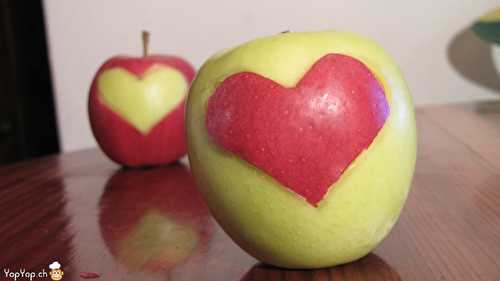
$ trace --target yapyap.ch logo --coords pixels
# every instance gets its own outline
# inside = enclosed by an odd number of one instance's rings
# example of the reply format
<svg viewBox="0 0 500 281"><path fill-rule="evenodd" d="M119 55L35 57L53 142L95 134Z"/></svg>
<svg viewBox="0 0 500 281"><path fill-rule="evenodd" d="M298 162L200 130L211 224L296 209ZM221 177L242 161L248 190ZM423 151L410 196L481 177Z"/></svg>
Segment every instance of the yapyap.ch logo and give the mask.
<svg viewBox="0 0 500 281"><path fill-rule="evenodd" d="M49 273L51 279L57 281L62 279L64 274L63 270L61 268L61 264L57 261L55 261L49 265L50 270L52 270Z"/></svg>
<svg viewBox="0 0 500 281"><path fill-rule="evenodd" d="M21 268L16 271L14 271L9 268L4 268L3 270L6 279L2 279L0 276L0 280L12 280L16 281L21 280L31 280L29 281L38 280L45 280L49 275L51 279L57 281L62 280L64 273L59 262L55 261L48 266L50 270L48 273L43 267L41 271L37 272L26 270L25 268Z"/></svg>

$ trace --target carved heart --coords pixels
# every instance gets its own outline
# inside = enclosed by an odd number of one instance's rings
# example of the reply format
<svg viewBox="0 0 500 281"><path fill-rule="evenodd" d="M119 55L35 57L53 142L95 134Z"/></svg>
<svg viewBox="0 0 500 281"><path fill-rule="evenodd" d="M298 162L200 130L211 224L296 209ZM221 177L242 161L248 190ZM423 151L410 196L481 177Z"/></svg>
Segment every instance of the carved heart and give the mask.
<svg viewBox="0 0 500 281"><path fill-rule="evenodd" d="M100 100L110 108L114 112L124 119L143 134L147 134L169 112L183 100L187 92L188 84L182 74L178 71L174 69L161 66L154 66L147 70L142 77L137 77L126 70L122 68L113 68L105 71L98 77L98 89L100 93Z"/></svg>
<svg viewBox="0 0 500 281"><path fill-rule="evenodd" d="M317 61L294 88L286 88L271 80L254 73L248 72L237 73L225 79L217 88L208 101L206 116L206 129L217 145L235 154L268 174L283 185L303 197L311 204L315 205L322 200L328 190L363 150L367 149L383 126L389 114L389 108L383 88L372 72L361 62L349 56L337 54L328 54Z"/></svg>

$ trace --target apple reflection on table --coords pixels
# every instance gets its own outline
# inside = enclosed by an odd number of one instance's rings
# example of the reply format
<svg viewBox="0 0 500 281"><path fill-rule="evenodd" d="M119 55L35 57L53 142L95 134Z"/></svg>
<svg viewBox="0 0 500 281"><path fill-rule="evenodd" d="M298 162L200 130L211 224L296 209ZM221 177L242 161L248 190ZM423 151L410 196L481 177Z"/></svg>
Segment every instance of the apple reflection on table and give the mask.
<svg viewBox="0 0 500 281"><path fill-rule="evenodd" d="M366 256L356 261L349 263L328 268L313 270L292 270L279 268L260 263L253 266L243 277L240 281L250 281L254 280L267 281L277 280L304 281L320 280L349 281L355 280L360 281L402 281L400 275L388 264L380 257L373 253L371 253Z"/></svg>
<svg viewBox="0 0 500 281"><path fill-rule="evenodd" d="M167 166L145 169L122 169L117 171L108 181L100 201L100 215L99 222L103 238L110 251L118 261L132 271L167 271L178 265L182 264L207 250L207 246L213 231L213 227L209 211L197 190L193 179L187 168L183 164L176 163Z"/></svg>

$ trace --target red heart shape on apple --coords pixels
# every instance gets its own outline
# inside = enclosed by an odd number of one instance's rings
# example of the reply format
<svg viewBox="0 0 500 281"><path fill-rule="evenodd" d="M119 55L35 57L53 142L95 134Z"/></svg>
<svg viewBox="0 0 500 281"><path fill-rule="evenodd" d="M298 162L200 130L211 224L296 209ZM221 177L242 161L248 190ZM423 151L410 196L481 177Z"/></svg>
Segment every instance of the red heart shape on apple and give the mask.
<svg viewBox="0 0 500 281"><path fill-rule="evenodd" d="M306 199L311 205L317 205L336 181L361 152L368 148L384 124L389 114L389 106L382 86L373 73L360 61L349 56L338 54L328 54L319 59L293 88L287 88L269 79L251 72L241 72L228 77L217 88L208 101L205 124L209 134L217 145L237 155L268 174L280 183Z"/></svg>

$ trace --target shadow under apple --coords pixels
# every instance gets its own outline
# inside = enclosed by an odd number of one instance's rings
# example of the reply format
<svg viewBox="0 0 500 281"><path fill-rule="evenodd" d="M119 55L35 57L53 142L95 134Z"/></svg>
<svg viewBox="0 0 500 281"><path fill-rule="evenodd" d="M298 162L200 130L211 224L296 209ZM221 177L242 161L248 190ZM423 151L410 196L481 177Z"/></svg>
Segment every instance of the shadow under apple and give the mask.
<svg viewBox="0 0 500 281"><path fill-rule="evenodd" d="M315 270L292 270L279 268L260 263L252 267L244 276L240 281L270 281L274 280L287 281L285 280L296 281L321 280L328 281L346 281L350 280L365 281L400 281L402 280L399 274L381 258L375 254L371 253L366 256L354 262L334 267Z"/></svg>

